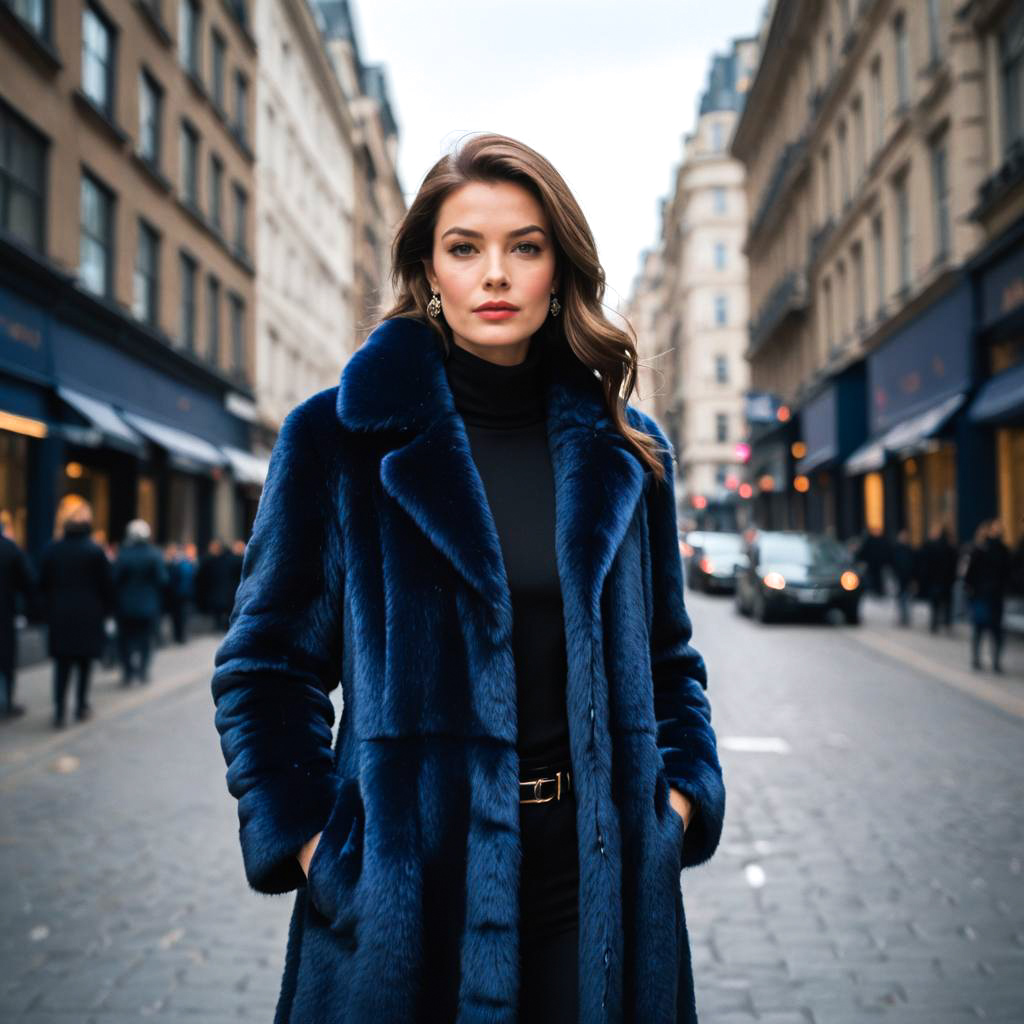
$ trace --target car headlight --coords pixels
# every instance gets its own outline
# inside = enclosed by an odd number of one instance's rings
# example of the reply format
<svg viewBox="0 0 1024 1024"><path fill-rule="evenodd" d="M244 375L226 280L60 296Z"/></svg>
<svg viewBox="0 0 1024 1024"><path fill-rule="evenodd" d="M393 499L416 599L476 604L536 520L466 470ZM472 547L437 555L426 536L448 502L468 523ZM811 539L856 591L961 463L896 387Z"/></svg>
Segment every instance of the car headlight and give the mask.
<svg viewBox="0 0 1024 1024"><path fill-rule="evenodd" d="M840 585L844 590L851 591L858 589L860 582L858 575L850 569L843 572L840 578Z"/></svg>
<svg viewBox="0 0 1024 1024"><path fill-rule="evenodd" d="M770 589L777 590L783 590L786 585L784 577L779 572L771 571L763 577L763 584Z"/></svg>

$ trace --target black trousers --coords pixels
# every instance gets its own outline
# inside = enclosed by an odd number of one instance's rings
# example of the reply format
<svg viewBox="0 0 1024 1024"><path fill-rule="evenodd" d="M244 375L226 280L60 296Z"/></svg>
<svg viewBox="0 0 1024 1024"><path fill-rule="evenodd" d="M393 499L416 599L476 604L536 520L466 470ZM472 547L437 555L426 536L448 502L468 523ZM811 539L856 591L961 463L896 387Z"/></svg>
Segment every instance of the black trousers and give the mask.
<svg viewBox="0 0 1024 1024"><path fill-rule="evenodd" d="M133 618L123 617L118 619L118 636L123 678L127 683L136 674L142 679L147 678L152 649L154 624L151 618ZM139 668L135 670L134 659L137 653L139 657Z"/></svg>
<svg viewBox="0 0 1024 1024"><path fill-rule="evenodd" d="M569 1024L577 1019L578 1007L578 888L579 884L575 794L571 790L560 799L538 804L520 804L520 824L523 852L520 881L520 972L519 1021L523 1024ZM530 777L551 777L553 770L531 770Z"/></svg>
<svg viewBox="0 0 1024 1024"><path fill-rule="evenodd" d="M76 711L80 711L88 706L88 699L92 662L92 658L79 658L59 657L55 659L54 690L55 717L63 722L66 716L66 704L71 672L73 667L77 669Z"/></svg>
<svg viewBox="0 0 1024 1024"><path fill-rule="evenodd" d="M13 648L0 659L0 674L3 678L4 694L4 700L3 711L7 711L14 703L16 677L15 672L15 653Z"/></svg>

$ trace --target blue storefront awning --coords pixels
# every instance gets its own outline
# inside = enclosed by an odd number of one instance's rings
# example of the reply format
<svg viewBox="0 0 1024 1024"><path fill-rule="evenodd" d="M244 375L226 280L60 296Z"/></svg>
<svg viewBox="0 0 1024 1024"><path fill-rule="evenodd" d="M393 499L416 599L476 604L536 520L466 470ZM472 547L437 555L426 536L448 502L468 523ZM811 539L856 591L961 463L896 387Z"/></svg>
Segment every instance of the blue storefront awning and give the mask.
<svg viewBox="0 0 1024 1024"><path fill-rule="evenodd" d="M181 470L188 472L201 472L224 465L227 460L223 453L213 444L193 434L125 410L123 415L130 425L151 441L165 450L171 463Z"/></svg>
<svg viewBox="0 0 1024 1024"><path fill-rule="evenodd" d="M145 448L144 438L123 420L110 405L63 385L58 385L56 390L60 398L90 425L86 429L64 424L61 432L76 442L96 447L106 444L136 455L142 455Z"/></svg>
<svg viewBox="0 0 1024 1024"><path fill-rule="evenodd" d="M269 459L229 446L221 446L221 450L227 458L232 474L239 483L262 486L265 482L269 466Z"/></svg>
<svg viewBox="0 0 1024 1024"><path fill-rule="evenodd" d="M907 418L894 425L880 437L871 439L861 446L848 457L844 465L846 475L857 475L882 469L888 453L910 454L919 450L942 429L963 405L966 397L965 392L958 392Z"/></svg>
<svg viewBox="0 0 1024 1024"><path fill-rule="evenodd" d="M984 383L967 412L971 421L977 423L990 423L1003 422L1024 417L1024 363L1004 371Z"/></svg>

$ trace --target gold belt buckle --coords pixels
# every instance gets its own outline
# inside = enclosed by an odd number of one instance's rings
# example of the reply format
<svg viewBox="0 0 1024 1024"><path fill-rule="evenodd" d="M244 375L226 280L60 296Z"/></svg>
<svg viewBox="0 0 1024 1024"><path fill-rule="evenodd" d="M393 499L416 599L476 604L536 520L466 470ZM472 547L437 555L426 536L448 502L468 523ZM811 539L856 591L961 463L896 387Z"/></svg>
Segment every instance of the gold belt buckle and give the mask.
<svg viewBox="0 0 1024 1024"><path fill-rule="evenodd" d="M562 780L564 775L567 784L569 780L569 772L558 770L554 778L542 778L526 782L520 782L520 786L533 786L534 798L521 798L519 803L542 803L561 798L562 792ZM545 798L540 796L540 788L543 782L556 782L556 793Z"/></svg>

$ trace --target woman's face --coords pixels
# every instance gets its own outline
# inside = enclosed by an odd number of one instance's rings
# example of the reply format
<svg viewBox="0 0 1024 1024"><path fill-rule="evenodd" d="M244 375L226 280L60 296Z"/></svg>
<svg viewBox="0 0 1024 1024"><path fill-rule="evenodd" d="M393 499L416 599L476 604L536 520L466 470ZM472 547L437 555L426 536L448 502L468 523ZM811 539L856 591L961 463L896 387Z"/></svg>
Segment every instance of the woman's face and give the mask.
<svg viewBox="0 0 1024 1024"><path fill-rule="evenodd" d="M554 247L549 224L541 205L525 187L509 182L470 182L453 191L442 204L435 226L432 259L423 261L429 284L440 296L444 316L453 333L455 343L481 357L511 366L525 359L531 337L548 317L551 293L556 290ZM503 303L513 308L500 313L480 308L489 303Z"/></svg>

